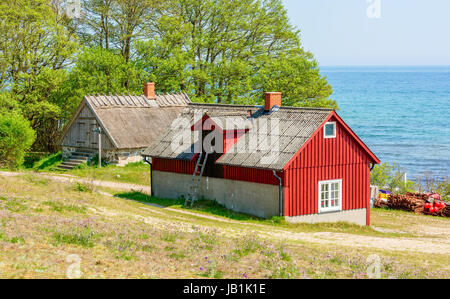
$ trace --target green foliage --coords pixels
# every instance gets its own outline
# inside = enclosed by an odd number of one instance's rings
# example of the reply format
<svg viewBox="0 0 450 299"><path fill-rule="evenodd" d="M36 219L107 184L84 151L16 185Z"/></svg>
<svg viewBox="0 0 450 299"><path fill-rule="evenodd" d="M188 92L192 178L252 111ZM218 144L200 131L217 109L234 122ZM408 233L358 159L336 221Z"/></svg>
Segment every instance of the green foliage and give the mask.
<svg viewBox="0 0 450 299"><path fill-rule="evenodd" d="M64 5L61 1L41 0L3 0L0 5L0 101L0 111L15 111L22 114L30 123L37 135L32 150L55 153L58 149L64 126L69 122L81 100L86 94L141 93L143 81L155 81L159 92L186 92L194 101L239 104L262 104L263 91L283 91L284 105L338 108L336 102L329 98L332 92L331 87L320 73L317 62L311 53L302 48L299 31L291 25L281 0L167 0L82 0L83 13L80 19L70 19L63 13Z"/></svg>
<svg viewBox="0 0 450 299"><path fill-rule="evenodd" d="M136 42L137 56L137 65L148 72L151 80L158 82L158 88L162 91L175 91L182 90L188 92L195 101L242 104L261 104L263 91L284 91L285 105L330 107L337 108L336 102L329 99L332 89L319 72L318 66L312 55L301 47L299 32L289 22L286 10L280 0L239 0L235 1L217 0L198 1L194 0L168 1L166 6L158 8L163 12L156 22L155 35L148 40Z"/></svg>
<svg viewBox="0 0 450 299"><path fill-rule="evenodd" d="M62 162L62 156L61 152L57 152L57 153L46 156L41 159L33 164L32 168L36 171L46 171L54 169L54 168Z"/></svg>
<svg viewBox="0 0 450 299"><path fill-rule="evenodd" d="M98 162L99 158L98 154L95 154L88 162L87 164L88 166L98 168L99 160ZM104 167L108 166L108 162L106 161L104 157L102 157L101 166Z"/></svg>
<svg viewBox="0 0 450 299"><path fill-rule="evenodd" d="M418 181L417 185L420 187L420 191L424 191L432 193L437 193L441 195L443 200L450 201L450 179L447 177L441 178L437 178L430 173L426 173L421 177L419 177L417 181Z"/></svg>
<svg viewBox="0 0 450 299"><path fill-rule="evenodd" d="M74 185L74 190L80 192L91 192L93 191L93 187L89 185L80 183L78 182L77 181Z"/></svg>
<svg viewBox="0 0 450 299"><path fill-rule="evenodd" d="M22 75L38 75L43 69L48 68L56 70L66 67L76 49L75 37L70 29L70 25L71 21L63 15L58 14L58 6L56 1L44 0L3 0L0 4L0 54L0 90L10 83L16 83L17 80L23 80Z"/></svg>
<svg viewBox="0 0 450 299"><path fill-rule="evenodd" d="M35 133L31 127L29 122L16 112L5 112L0 115L0 166L6 166L10 168L15 168L22 164L24 160L25 153L31 146L36 138Z"/></svg>
<svg viewBox="0 0 450 299"><path fill-rule="evenodd" d="M66 107L71 105L62 94L63 85L66 80L66 70L77 48L76 39L70 28L71 21L63 15L58 14L58 5L56 1L44 0L5 0L0 3L0 62L0 90L7 88L16 101L24 117L30 121L32 128L36 131L37 135L34 149L51 152L56 150L62 120L72 111Z"/></svg>
<svg viewBox="0 0 450 299"><path fill-rule="evenodd" d="M15 111L20 112L19 104L17 100L14 97L11 92L5 91L0 91L0 113L2 114L8 112Z"/></svg>
<svg viewBox="0 0 450 299"><path fill-rule="evenodd" d="M71 71L68 77L70 89L74 91L72 96L80 100L85 94L106 94L142 93L142 84L145 73L138 69L130 62L125 60L124 58L113 51L99 48L84 48L83 52L79 54L76 60L76 65Z"/></svg>
<svg viewBox="0 0 450 299"><path fill-rule="evenodd" d="M394 162L393 164L389 164L385 162L380 165L375 166L371 173L371 184L387 189L394 193L399 193L403 194L407 192L413 192L417 190L418 186L415 182L408 180L405 183L405 172L400 165Z"/></svg>
<svg viewBox="0 0 450 299"><path fill-rule="evenodd" d="M33 74L21 73L16 80L13 88L13 92L20 104L23 115L30 121L33 128L37 134L37 138L33 147L34 149L49 152L53 152L57 150L61 131L61 121L70 118L69 114L76 104L67 99L64 93L64 86L67 81L67 73L64 69L54 70L47 67L43 67L38 74Z"/></svg>

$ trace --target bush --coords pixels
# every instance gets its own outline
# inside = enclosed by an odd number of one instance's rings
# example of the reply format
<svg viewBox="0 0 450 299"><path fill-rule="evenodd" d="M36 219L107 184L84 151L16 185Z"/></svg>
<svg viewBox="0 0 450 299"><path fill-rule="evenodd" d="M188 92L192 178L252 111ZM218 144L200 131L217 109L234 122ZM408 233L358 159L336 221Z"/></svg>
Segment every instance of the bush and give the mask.
<svg viewBox="0 0 450 299"><path fill-rule="evenodd" d="M441 178L435 177L431 172L429 172L418 178L418 184L420 187L420 191L423 192L423 191L433 193L437 193L441 195L443 200L448 201L450 201L450 178L446 177Z"/></svg>
<svg viewBox="0 0 450 299"><path fill-rule="evenodd" d="M371 184L387 189L394 193L399 193L414 192L417 188L417 184L413 182L408 180L405 183L405 173L399 164L394 162L392 165L385 162L380 165L375 166L371 173Z"/></svg>
<svg viewBox="0 0 450 299"><path fill-rule="evenodd" d="M25 152L31 147L36 137L34 130L32 129L28 120L27 120L17 112L3 112L0 116L0 165L9 167L10 168L14 168L22 164L24 161Z"/></svg>

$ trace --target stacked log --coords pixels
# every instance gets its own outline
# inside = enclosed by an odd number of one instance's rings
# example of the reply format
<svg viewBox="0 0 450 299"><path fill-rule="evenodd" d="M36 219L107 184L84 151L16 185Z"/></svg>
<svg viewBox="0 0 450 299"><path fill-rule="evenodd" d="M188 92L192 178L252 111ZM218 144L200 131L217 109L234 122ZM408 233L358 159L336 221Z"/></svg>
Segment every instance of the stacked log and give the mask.
<svg viewBox="0 0 450 299"><path fill-rule="evenodd" d="M425 207L425 204L430 203L429 195L425 194L415 193L408 193L404 194L398 194L390 195L388 199L379 199L375 200L374 205L376 207L383 208L387 208L406 211L413 212L417 214L422 214L438 216L445 217L450 217L450 204L447 203L446 207L434 213L429 212Z"/></svg>
<svg viewBox="0 0 450 299"><path fill-rule="evenodd" d="M438 212L439 216L446 217L450 217L450 203L446 203L446 207L440 211Z"/></svg>

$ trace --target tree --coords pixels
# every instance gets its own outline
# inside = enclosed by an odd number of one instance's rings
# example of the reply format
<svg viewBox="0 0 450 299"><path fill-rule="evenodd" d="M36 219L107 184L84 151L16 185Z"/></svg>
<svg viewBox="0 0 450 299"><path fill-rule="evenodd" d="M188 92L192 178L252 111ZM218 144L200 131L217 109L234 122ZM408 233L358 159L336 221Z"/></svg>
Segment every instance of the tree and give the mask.
<svg viewBox="0 0 450 299"><path fill-rule="evenodd" d="M134 47L134 42L139 39L146 37L150 31L150 25L155 17L153 10L161 0L83 0L83 6L85 13L83 17L80 21L79 34L85 44L90 47L97 47L114 50L118 50L124 59L128 62L131 58Z"/></svg>
<svg viewBox="0 0 450 299"><path fill-rule="evenodd" d="M35 138L35 133L31 127L29 122L20 114L16 112L7 112L3 111L0 116L0 165L12 168L16 167L22 164L24 160L25 151L29 149L33 143Z"/></svg>
<svg viewBox="0 0 450 299"><path fill-rule="evenodd" d="M66 77L66 69L70 66L77 47L76 38L70 26L71 20L61 13L61 6L54 1L48 0L5 0L0 3L0 17L2 21L0 25L0 88L7 89L18 105L21 112L38 134L34 148L38 150L49 151L54 151L58 148L56 142L60 128L60 121L67 103L64 98L60 98L60 88L63 84Z"/></svg>
<svg viewBox="0 0 450 299"><path fill-rule="evenodd" d="M0 44L0 88L5 87L5 83L14 84L22 74L28 74L32 76L38 75L44 68L57 69L62 69L68 66L73 55L76 49L76 41L73 32L69 31L68 23L71 22L63 15L58 15L57 11L58 7L53 5L51 0L5 0L0 3Z"/></svg>
<svg viewBox="0 0 450 299"><path fill-rule="evenodd" d="M407 180L405 182L405 172L403 168L397 163L389 164L385 162L380 165L375 166L371 173L371 184L379 186L381 188L385 188L389 190L394 193L399 193L414 192L419 186L415 182Z"/></svg>
<svg viewBox="0 0 450 299"><path fill-rule="evenodd" d="M72 94L67 96L78 98L78 104L84 95L89 94L134 93L142 93L143 79L146 75L145 72L136 68L132 62L127 62L124 58L113 51L99 48L86 48L78 56L76 60L75 66L70 72L67 84L67 92Z"/></svg>
<svg viewBox="0 0 450 299"><path fill-rule="evenodd" d="M66 81L67 73L64 69L56 70L44 67L40 70L39 74L34 75L23 73L17 79L14 85L14 94L20 106L23 116L30 121L32 128L36 131L37 135L36 141L32 148L38 151L54 152L58 150L58 139L60 135L61 127L61 120L68 116L66 112L69 112L71 104L69 100L62 95L62 90Z"/></svg>
<svg viewBox="0 0 450 299"><path fill-rule="evenodd" d="M299 32L289 22L286 11L280 0L237 0L233 1L219 0L171 0L163 7L158 7L159 17L153 29L155 34L147 41L138 42L137 48L138 54L137 63L151 74L155 81L162 83L164 89L181 89L189 93L198 101L225 103L238 103L253 104L262 102L263 91L285 91L285 104L297 105L337 107L336 102L329 99L332 89L324 78L320 75L318 66L311 53L304 51L300 44ZM163 84L169 78L170 84Z"/></svg>

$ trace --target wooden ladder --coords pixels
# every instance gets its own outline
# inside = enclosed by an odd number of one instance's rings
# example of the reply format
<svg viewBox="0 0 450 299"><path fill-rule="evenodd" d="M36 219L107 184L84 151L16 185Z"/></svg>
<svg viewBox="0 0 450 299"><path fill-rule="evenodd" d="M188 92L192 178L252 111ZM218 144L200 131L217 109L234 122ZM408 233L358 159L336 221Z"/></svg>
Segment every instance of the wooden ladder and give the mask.
<svg viewBox="0 0 450 299"><path fill-rule="evenodd" d="M193 206L194 202L198 200L198 196L201 179L203 175L208 157L208 153L204 154L200 153L194 172L192 178L192 184L190 187L190 191L185 201L185 206L186 206L190 203L191 207Z"/></svg>

